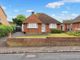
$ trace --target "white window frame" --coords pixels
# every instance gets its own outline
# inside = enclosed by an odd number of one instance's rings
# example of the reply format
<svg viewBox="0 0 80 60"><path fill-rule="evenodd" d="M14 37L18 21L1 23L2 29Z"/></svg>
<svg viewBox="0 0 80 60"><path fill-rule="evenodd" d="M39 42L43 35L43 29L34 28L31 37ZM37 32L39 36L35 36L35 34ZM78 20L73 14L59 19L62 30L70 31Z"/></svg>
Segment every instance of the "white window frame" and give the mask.
<svg viewBox="0 0 80 60"><path fill-rule="evenodd" d="M50 25L49 23L49 28L50 28L53 29L51 28L57 29L57 24L53 23L55 24L52 23Z"/></svg>
<svg viewBox="0 0 80 60"><path fill-rule="evenodd" d="M27 28L38 28L38 24L36 23L28 23L27 26Z"/></svg>
<svg viewBox="0 0 80 60"><path fill-rule="evenodd" d="M61 23L62 29L62 31L66 30L63 28L65 27L63 23L62 25Z"/></svg>
<svg viewBox="0 0 80 60"><path fill-rule="evenodd" d="M22 24L22 33L24 30L24 24Z"/></svg>

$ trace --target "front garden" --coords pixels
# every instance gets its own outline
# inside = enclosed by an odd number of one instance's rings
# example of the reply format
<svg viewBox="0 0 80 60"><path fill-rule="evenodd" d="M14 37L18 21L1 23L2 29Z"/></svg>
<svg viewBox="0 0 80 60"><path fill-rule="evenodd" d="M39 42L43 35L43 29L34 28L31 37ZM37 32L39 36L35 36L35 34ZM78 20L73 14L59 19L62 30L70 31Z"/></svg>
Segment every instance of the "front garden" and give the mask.
<svg viewBox="0 0 80 60"><path fill-rule="evenodd" d="M80 31L73 31L69 32L66 32L66 34L75 36L80 37Z"/></svg>
<svg viewBox="0 0 80 60"><path fill-rule="evenodd" d="M80 37L78 36L79 34L79 32L64 32L57 30L55 30L55 31L48 34L37 35L25 36L21 36L13 38L9 38L7 41L7 45L11 47L29 47L29 46L33 47L34 46L35 47L40 46L38 47L43 46L80 46ZM57 33L57 31L58 31L58 32ZM77 34L77 35L76 36L76 34Z"/></svg>
<svg viewBox="0 0 80 60"><path fill-rule="evenodd" d="M51 29L51 33L38 35L24 36L20 36L15 38L40 38L53 37L77 37L75 35L63 32L63 31L56 29Z"/></svg>
<svg viewBox="0 0 80 60"><path fill-rule="evenodd" d="M59 33L53 34L50 33L46 35L38 35L26 36L20 36L15 38L40 38L53 37L76 37L76 36L65 34L67 33L63 33L57 34Z"/></svg>

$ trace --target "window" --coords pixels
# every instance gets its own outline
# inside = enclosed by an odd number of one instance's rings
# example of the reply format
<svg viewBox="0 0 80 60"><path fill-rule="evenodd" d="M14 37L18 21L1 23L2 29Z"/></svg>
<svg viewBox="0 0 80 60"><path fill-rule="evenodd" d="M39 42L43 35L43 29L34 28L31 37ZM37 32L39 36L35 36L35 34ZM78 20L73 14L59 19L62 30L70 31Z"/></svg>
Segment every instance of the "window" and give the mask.
<svg viewBox="0 0 80 60"><path fill-rule="evenodd" d="M24 31L24 24L22 24L22 31Z"/></svg>
<svg viewBox="0 0 80 60"><path fill-rule="evenodd" d="M51 24L50 23L49 28L57 28L57 25L55 24Z"/></svg>
<svg viewBox="0 0 80 60"><path fill-rule="evenodd" d="M29 23L27 26L27 28L38 28L38 24L36 23Z"/></svg>

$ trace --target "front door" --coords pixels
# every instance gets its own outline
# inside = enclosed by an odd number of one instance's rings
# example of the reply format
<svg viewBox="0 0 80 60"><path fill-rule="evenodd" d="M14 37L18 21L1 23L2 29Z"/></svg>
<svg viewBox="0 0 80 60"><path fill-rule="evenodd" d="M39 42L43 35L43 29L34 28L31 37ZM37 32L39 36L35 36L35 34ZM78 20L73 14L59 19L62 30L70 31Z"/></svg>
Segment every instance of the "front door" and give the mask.
<svg viewBox="0 0 80 60"><path fill-rule="evenodd" d="M46 25L44 24L42 24L42 32L46 32Z"/></svg>

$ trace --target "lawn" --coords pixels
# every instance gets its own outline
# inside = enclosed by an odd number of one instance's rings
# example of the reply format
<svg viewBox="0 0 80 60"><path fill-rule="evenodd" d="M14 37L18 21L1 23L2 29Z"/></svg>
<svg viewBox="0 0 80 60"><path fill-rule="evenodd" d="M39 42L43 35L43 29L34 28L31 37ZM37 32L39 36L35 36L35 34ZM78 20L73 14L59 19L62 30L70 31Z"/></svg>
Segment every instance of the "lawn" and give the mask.
<svg viewBox="0 0 80 60"><path fill-rule="evenodd" d="M18 38L40 38L53 37L76 37L76 36L65 34L67 33L62 33L58 34L53 34L41 35L37 35L29 36L25 36L15 37Z"/></svg>

